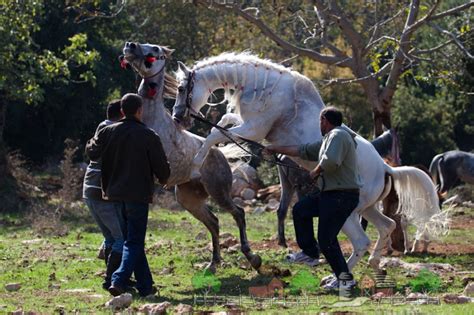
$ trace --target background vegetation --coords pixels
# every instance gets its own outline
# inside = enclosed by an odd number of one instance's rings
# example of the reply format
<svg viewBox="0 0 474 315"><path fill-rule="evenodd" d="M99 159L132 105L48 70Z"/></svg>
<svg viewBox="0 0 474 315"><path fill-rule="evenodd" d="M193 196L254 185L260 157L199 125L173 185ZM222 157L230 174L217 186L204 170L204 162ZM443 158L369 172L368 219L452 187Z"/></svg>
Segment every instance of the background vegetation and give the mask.
<svg viewBox="0 0 474 315"><path fill-rule="evenodd" d="M299 57L281 48L261 33L257 27L228 12L213 10L204 5L194 5L186 1L155 1L133 0L125 1L73 0L0 1L0 39L3 44L0 48L0 192L14 191L6 156L7 152L14 151L22 155L32 170L41 171L57 168L68 138L79 142L75 162L83 161L83 145L92 134L97 123L103 119L105 106L112 99L136 90L134 74L120 69L117 59L126 40L155 43L177 49L167 71L175 70L177 59L189 63L225 51L251 50L258 55L291 66L310 77L319 89L326 103L343 107L351 127L371 139L373 130L372 109L359 84L326 84L328 80L346 74L343 70L319 63L306 57ZM420 63L405 70L393 101L392 122L399 130L402 145L401 154L404 164L421 163L427 165L435 154L452 149L472 150L474 146L474 113L473 90L474 63L463 51L448 47L443 51L452 58L436 55L436 63ZM269 26L280 32L284 38L302 44L307 34L302 19L311 7L310 1L242 1L243 6L256 5ZM448 21L464 46L472 54L474 50L473 31L464 19ZM422 46L428 46L439 39L427 28L422 28L415 39ZM382 67L390 51L390 47L379 47L380 54L372 56L370 67ZM358 26L361 6L348 6L341 1L343 8L353 14L348 16ZM396 14L406 2L385 8L387 16ZM450 0L441 2L444 9L464 3L464 1ZM470 21L472 7L457 16ZM427 1L421 8L423 14L435 1ZM330 34L336 43L341 33ZM206 133L206 129L199 125L196 131ZM308 47L315 50L316 44L308 41ZM340 49L344 49L342 38Z"/></svg>

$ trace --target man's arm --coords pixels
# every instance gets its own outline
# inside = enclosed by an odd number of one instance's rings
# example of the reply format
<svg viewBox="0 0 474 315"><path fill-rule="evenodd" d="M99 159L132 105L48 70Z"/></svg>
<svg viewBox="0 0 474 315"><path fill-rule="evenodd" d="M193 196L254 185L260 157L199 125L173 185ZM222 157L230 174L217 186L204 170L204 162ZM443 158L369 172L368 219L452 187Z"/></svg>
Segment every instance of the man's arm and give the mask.
<svg viewBox="0 0 474 315"><path fill-rule="evenodd" d="M298 151L299 145L287 146L267 145L269 146L266 146L263 152L269 154L277 153L284 154L290 156L299 156L299 149Z"/></svg>
<svg viewBox="0 0 474 315"><path fill-rule="evenodd" d="M347 149L345 145L345 138L340 135L332 134L328 140L328 144L326 150L322 156L319 164L323 171L332 172L341 165Z"/></svg>
<svg viewBox="0 0 474 315"><path fill-rule="evenodd" d="M264 153L279 153L284 154L290 156L300 157L305 160L317 161L319 156L319 152L322 144L322 140L314 143L310 143L301 145L285 146L269 145L264 149Z"/></svg>
<svg viewBox="0 0 474 315"><path fill-rule="evenodd" d="M85 150L88 157L92 160L98 160L101 156L104 145L106 142L106 138L108 133L106 128L101 128L103 129L98 129L96 133L93 138L92 138L87 142Z"/></svg>
<svg viewBox="0 0 474 315"><path fill-rule="evenodd" d="M152 140L151 139L150 145L148 149L149 155L149 159L153 172L163 186L167 181L170 175L170 170L168 161L164 150L159 136L153 132L151 136Z"/></svg>

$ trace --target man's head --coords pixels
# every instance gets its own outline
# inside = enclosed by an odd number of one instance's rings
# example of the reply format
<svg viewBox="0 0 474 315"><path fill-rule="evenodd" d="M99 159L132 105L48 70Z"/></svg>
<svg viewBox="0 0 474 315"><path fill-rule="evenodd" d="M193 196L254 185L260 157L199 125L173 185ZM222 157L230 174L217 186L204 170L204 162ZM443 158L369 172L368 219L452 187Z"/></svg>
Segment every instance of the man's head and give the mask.
<svg viewBox="0 0 474 315"><path fill-rule="evenodd" d="M321 111L320 116L320 126L321 132L323 136L329 132L331 130L336 127L341 125L342 124L343 116L341 111L335 107L329 106L330 107L326 107Z"/></svg>
<svg viewBox="0 0 474 315"><path fill-rule="evenodd" d="M123 96L121 100L121 106L122 112L126 118L135 118L141 120L142 116L142 97L137 94L132 93L128 93Z"/></svg>
<svg viewBox="0 0 474 315"><path fill-rule="evenodd" d="M107 119L111 121L115 121L120 120L123 116L122 112L121 111L121 100L120 100L117 99L112 101L108 104L106 112L107 118Z"/></svg>

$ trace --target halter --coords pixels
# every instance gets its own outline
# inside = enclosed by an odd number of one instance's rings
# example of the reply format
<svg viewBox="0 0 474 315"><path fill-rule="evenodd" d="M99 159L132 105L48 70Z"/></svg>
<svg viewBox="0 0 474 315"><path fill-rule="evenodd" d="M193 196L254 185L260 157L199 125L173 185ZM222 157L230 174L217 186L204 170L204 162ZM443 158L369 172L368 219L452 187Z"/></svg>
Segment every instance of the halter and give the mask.
<svg viewBox="0 0 474 315"><path fill-rule="evenodd" d="M150 66L157 60L164 60L168 58L165 54L158 56L148 55L144 55L141 45L137 43L137 48L135 53L135 59L140 58L144 66L148 68ZM147 94L147 98L152 98L157 94L156 88L156 84L153 82L149 84ZM147 83L151 79L160 74L164 69L167 63L164 63L162 67L155 73L147 77L141 76L138 71L139 76ZM119 56L120 63L122 68L128 68L129 64L125 59L123 55ZM147 62L149 65L148 67Z"/></svg>
<svg viewBox="0 0 474 315"><path fill-rule="evenodd" d="M203 114L201 112L197 112L196 110L192 108L191 104L192 104L193 91L194 85L195 71L190 71L187 79L188 83L186 87L186 96L185 105L187 109L188 112L190 112L190 116L194 118L195 118L195 116L203 118L205 118Z"/></svg>

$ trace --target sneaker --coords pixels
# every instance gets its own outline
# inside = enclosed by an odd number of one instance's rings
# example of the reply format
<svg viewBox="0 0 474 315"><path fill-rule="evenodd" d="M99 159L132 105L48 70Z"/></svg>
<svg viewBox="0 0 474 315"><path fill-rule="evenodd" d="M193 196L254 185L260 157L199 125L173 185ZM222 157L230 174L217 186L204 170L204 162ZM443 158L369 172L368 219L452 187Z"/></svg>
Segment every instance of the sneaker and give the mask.
<svg viewBox="0 0 474 315"><path fill-rule="evenodd" d="M341 273L339 280L339 295L340 297L349 298L353 297L354 291L354 289L356 285L356 281L354 280L352 275L346 273L344 277Z"/></svg>
<svg viewBox="0 0 474 315"><path fill-rule="evenodd" d="M317 258L313 258L307 255L302 251L299 251L301 252L288 254L286 258L289 263L296 263L305 264L311 267L313 267L319 265L319 259Z"/></svg>
<svg viewBox="0 0 474 315"><path fill-rule="evenodd" d="M334 276L327 280L325 284L323 285L323 289L327 291L338 290L339 288L339 280Z"/></svg>

